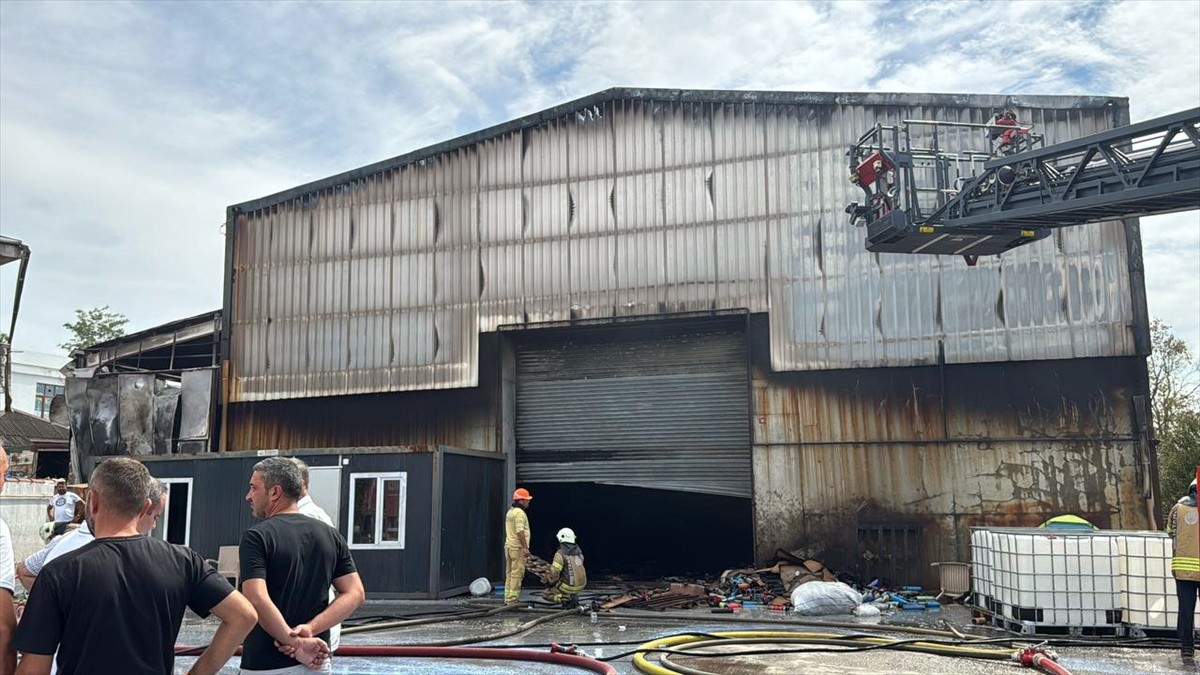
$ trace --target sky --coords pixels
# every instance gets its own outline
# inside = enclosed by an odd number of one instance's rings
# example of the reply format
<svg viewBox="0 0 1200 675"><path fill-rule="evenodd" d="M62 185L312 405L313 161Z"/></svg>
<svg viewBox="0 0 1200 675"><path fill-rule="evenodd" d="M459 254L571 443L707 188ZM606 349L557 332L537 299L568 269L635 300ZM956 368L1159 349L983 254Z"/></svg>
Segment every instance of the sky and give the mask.
<svg viewBox="0 0 1200 675"><path fill-rule="evenodd" d="M129 317L129 332L221 307L224 247L222 227L225 207L390 157L615 86L705 89L1111 95L1129 97L1133 122L1200 105L1200 0L1097 2L669 2L461 2L201 3L22 2L0 1L0 233L26 241L33 251L14 341L16 350L55 352L76 309L107 305ZM1142 219L1149 308L1200 354L1200 210ZM16 264L0 268L0 330L8 331Z"/></svg>

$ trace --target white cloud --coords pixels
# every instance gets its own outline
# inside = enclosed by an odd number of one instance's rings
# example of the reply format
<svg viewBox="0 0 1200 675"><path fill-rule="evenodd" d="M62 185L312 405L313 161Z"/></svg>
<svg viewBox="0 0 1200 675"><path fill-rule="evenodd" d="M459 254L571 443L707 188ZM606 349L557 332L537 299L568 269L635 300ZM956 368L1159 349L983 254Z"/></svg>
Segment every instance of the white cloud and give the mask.
<svg viewBox="0 0 1200 675"><path fill-rule="evenodd" d="M130 315L134 330L219 306L224 246L218 229L226 206L375 161L614 86L684 88L1090 94L1129 96L1135 120L1200 104L1200 2L867 3L728 2L229 3L0 3L0 230L27 240L35 250L17 338L28 349L48 349L65 337L59 326L76 307L108 303ZM1143 220L1151 312L1173 324L1200 351L1200 229L1196 212ZM8 309L15 270L0 269L0 308Z"/></svg>

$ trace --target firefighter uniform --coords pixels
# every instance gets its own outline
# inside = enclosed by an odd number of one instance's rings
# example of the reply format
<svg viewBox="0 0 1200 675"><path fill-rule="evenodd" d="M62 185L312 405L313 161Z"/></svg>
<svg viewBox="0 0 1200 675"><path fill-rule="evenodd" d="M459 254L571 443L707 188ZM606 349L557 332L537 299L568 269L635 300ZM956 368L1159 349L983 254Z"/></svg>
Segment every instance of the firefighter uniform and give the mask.
<svg viewBox="0 0 1200 675"><path fill-rule="evenodd" d="M1197 506L1195 482L1193 482L1188 495L1181 499L1172 507L1167 520L1167 531L1173 541L1172 573L1175 578L1179 603L1177 626L1182 656L1190 659L1194 653L1194 613L1200 585L1200 510Z"/></svg>
<svg viewBox="0 0 1200 675"><path fill-rule="evenodd" d="M526 570L525 554L518 534L523 533L526 544L531 541L529 521L524 509L514 504L506 514L505 523L505 551L506 573L504 593L504 600L506 604L512 604L518 601L522 583Z"/></svg>
<svg viewBox="0 0 1200 675"><path fill-rule="evenodd" d="M561 543L559 550L555 552L551 567L551 580L552 586L543 592L543 597L552 602L565 603L574 602L578 594L586 587L587 581L586 570L584 566L584 557L578 545L573 543Z"/></svg>

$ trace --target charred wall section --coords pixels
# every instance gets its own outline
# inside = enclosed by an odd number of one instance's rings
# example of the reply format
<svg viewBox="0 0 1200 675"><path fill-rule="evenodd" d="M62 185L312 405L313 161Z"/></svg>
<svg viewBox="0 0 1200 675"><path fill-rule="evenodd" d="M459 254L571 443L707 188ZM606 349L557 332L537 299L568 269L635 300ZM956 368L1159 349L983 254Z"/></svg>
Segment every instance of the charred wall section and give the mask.
<svg viewBox="0 0 1200 675"><path fill-rule="evenodd" d="M1144 355L1145 301L1137 254L1136 227L1111 220L1074 227L971 267L949 257L874 254L862 246L862 231L849 225L843 210L861 191L846 179L844 150L877 123L892 125L907 119L983 124L1009 106L1053 143L1112 128L1128 120L1127 99L1086 97L714 91L615 89L278 194L231 207L228 213L222 357L228 360L225 397L242 402L474 386L484 370L476 341L500 326L732 309L771 313L771 364L778 372L920 365L964 363ZM986 135L962 132L939 136L943 151L988 153Z"/></svg>
<svg viewBox="0 0 1200 675"><path fill-rule="evenodd" d="M1137 357L1107 358L788 373L772 373L762 362L762 350L756 350L754 369L754 455L756 543L760 558L779 547L811 547L827 564L872 575L889 559L907 556L906 567L915 577L898 581L932 582L928 562L969 558L969 527L977 525L1037 525L1055 514L1076 513L1105 528L1153 528L1154 463L1137 407L1145 394L1145 362Z"/></svg>
<svg viewBox="0 0 1200 675"><path fill-rule="evenodd" d="M485 367L477 387L456 389L312 398L229 404L227 450L288 450L317 447L327 448L389 446L445 445L499 453L498 381L496 369L496 335L482 335L480 347Z"/></svg>

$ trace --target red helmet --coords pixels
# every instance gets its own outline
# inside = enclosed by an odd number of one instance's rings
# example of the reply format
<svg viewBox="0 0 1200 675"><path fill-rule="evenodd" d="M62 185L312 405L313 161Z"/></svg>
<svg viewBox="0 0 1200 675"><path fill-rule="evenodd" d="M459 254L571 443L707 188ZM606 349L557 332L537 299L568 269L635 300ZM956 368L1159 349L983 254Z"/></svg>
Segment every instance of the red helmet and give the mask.
<svg viewBox="0 0 1200 675"><path fill-rule="evenodd" d="M524 488L518 488L514 491L512 499L513 501L528 500L532 500L531 494Z"/></svg>

